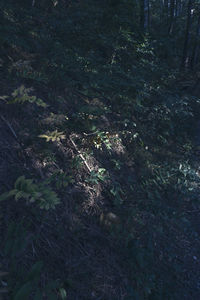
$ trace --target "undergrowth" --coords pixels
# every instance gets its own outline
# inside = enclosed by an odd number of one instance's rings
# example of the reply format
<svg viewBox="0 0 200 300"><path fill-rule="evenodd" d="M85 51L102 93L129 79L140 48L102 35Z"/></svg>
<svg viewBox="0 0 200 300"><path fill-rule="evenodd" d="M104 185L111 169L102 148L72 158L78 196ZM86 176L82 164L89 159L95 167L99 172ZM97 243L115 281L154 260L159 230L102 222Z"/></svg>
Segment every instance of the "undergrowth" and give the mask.
<svg viewBox="0 0 200 300"><path fill-rule="evenodd" d="M185 237L199 235L192 227L187 213L189 207L199 208L199 174L193 140L195 122L199 111L199 98L174 87L179 75L175 68L169 71L157 54L150 36L142 35L132 17L136 7L128 1L126 5L111 6L111 1L89 1L71 4L64 10L61 3L46 7L42 2L29 9L25 4L18 8L13 2L1 1L2 17L0 24L2 48L0 54L0 80L9 86L1 96L2 122L19 146L19 152L25 161L12 184L3 188L0 196L2 211L11 210L7 220L3 218L0 224L3 231L0 253L1 283L7 299L17 300L34 299L128 299L180 299L185 271L176 253L176 244Z"/></svg>

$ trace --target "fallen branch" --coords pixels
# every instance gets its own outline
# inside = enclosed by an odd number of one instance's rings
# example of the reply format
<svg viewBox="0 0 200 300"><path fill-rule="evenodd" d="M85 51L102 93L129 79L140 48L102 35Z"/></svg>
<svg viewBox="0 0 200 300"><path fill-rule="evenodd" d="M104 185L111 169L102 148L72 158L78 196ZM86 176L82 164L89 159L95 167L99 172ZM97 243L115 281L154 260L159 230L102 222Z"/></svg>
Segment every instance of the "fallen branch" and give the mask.
<svg viewBox="0 0 200 300"><path fill-rule="evenodd" d="M92 170L88 164L86 160L82 154L73 140L72 137L69 137L70 140L75 149L78 153L82 160L85 165L90 173L91 173Z"/></svg>
<svg viewBox="0 0 200 300"><path fill-rule="evenodd" d="M5 123L10 130L12 134L18 142L18 138L14 130L9 122L1 115L0 118L1 116L1 118Z"/></svg>
<svg viewBox="0 0 200 300"><path fill-rule="evenodd" d="M88 136L95 135L99 132L97 131L90 133L82 133L86 136Z"/></svg>

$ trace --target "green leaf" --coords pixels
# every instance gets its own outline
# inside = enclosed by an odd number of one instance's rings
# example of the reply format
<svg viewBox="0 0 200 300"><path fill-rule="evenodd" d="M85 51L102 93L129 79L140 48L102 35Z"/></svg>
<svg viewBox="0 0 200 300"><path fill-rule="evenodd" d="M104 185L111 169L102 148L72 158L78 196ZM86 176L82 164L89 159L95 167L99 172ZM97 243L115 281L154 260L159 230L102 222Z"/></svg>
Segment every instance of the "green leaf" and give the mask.
<svg viewBox="0 0 200 300"><path fill-rule="evenodd" d="M39 276L41 272L43 266L43 262L41 261L36 262L34 265L33 265L31 270L27 276L27 280L29 281L33 280Z"/></svg>
<svg viewBox="0 0 200 300"><path fill-rule="evenodd" d="M58 281L52 280L51 281L50 280L46 286L45 291L51 292L50 291L52 292L52 290L58 289L60 285L60 283Z"/></svg>
<svg viewBox="0 0 200 300"><path fill-rule="evenodd" d="M25 182L25 176L21 176L16 180L15 185L15 189L20 190L21 188L21 184L24 180Z"/></svg>
<svg viewBox="0 0 200 300"><path fill-rule="evenodd" d="M37 290L36 294L33 299L34 300L42 300L43 298L42 292L39 290Z"/></svg>
<svg viewBox="0 0 200 300"><path fill-rule="evenodd" d="M0 201L3 201L9 198L9 194L10 193L6 192L0 195Z"/></svg>
<svg viewBox="0 0 200 300"><path fill-rule="evenodd" d="M16 193L15 198L16 201L24 197L24 192L22 191L20 191Z"/></svg>
<svg viewBox="0 0 200 300"><path fill-rule="evenodd" d="M60 288L59 291L61 298L62 299L66 299L67 298L67 294L65 289L64 288Z"/></svg>
<svg viewBox="0 0 200 300"><path fill-rule="evenodd" d="M57 296L52 292L48 292L47 294L48 298L46 299L51 300L57 300Z"/></svg>
<svg viewBox="0 0 200 300"><path fill-rule="evenodd" d="M11 190L10 192L6 192L1 195L0 196L0 201L3 201L15 195L17 191L18 190L13 189L15 190Z"/></svg>
<svg viewBox="0 0 200 300"><path fill-rule="evenodd" d="M14 298L14 300L23 300L30 299L30 294L32 290L32 282L28 282L24 284L17 292Z"/></svg>
<svg viewBox="0 0 200 300"><path fill-rule="evenodd" d="M46 294L48 300L57 300L58 299L54 291L50 290L47 289L45 294Z"/></svg>

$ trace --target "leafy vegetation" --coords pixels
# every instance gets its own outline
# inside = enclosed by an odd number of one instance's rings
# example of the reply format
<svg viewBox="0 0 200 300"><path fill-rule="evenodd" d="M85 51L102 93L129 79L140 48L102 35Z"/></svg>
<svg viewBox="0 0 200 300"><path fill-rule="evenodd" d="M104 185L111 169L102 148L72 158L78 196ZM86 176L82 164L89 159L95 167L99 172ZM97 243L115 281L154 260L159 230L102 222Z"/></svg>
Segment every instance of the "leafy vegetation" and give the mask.
<svg viewBox="0 0 200 300"><path fill-rule="evenodd" d="M0 4L0 80L2 89L0 94L0 231L0 294L5 295L5 300L98 299L130 300L183 299L199 299L200 293L198 280L199 244L199 196L200 176L199 170L200 120L199 57L200 7L198 1L171 0L167 1L96 0L76 1L19 1L3 0Z"/></svg>

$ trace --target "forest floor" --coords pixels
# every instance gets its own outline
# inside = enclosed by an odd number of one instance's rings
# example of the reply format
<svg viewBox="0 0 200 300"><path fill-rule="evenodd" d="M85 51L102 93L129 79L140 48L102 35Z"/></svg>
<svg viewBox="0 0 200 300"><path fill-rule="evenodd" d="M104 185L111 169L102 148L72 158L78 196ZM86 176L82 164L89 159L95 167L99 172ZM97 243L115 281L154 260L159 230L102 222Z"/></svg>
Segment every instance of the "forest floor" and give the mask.
<svg viewBox="0 0 200 300"><path fill-rule="evenodd" d="M42 260L48 268L48 272L42 280L43 285L54 277L59 280L65 278L65 286L68 290L69 300L101 300L119 300L128 299L128 290L130 283L126 269L127 263L122 260L123 250L117 250L120 240L116 242L109 229L109 212L113 211L100 182L93 189L81 179L88 171L82 160L83 169L75 173L76 184L70 184L62 193L62 202L55 210L45 213L32 210L28 211L23 201L15 202L11 199L5 203L2 202L1 221L1 241L6 240L5 228L8 228L10 220L14 222L25 219L29 219L30 223L26 249L21 252L17 253L18 264L23 263L27 269L36 260ZM200 300L200 205L191 205L190 199L186 198L178 200L177 210L181 211L184 218L183 222L189 223L189 231L178 225L173 221L164 227L159 235L153 235L153 245L155 254L154 269L159 269L160 275L160 284L163 285L165 274L171 277L171 284L176 284L175 291L170 299ZM27 111L20 118L3 104L0 113L0 180L2 191L11 189L17 177L23 174L42 180L54 172L60 169L68 172L71 162L77 154L77 149L72 142L71 135L62 143L58 143L53 149L57 159L45 164L41 154L40 144L29 139L28 130L34 127L35 118L30 118L32 111ZM126 156L123 152L123 147L118 144L118 155L125 161L124 168L112 176L121 176L121 183L126 178L130 177L137 181L138 173ZM139 212L140 218L145 226L158 226L159 218L145 212ZM8 270L10 263L1 251L0 253L1 261L0 267L4 270ZM194 146L198 146L200 138L199 122L197 122ZM197 172L199 167L200 159L197 152L192 158ZM138 236L142 227L136 220L134 230ZM101 157L99 156L97 161L89 160L90 166L100 163ZM124 187L128 190L128 185L125 180ZM153 294L148 299L155 299ZM26 210L28 215L23 215ZM38 239L33 238L39 235Z"/></svg>
<svg viewBox="0 0 200 300"><path fill-rule="evenodd" d="M18 222L24 218L28 219L32 222L27 239L27 244L26 251L21 253L17 253L18 264L24 264L25 259L27 268L34 259L42 260L48 267L49 274L53 274L55 278L65 278L65 284L70 290L70 299L103 299L99 295L104 295L105 299L122 298L126 293L126 275L119 262L119 258L115 254L115 250L112 241L104 231L102 231L101 226L92 215L101 203L93 203L95 194L93 190L86 192L85 187L77 185L67 188L67 197L63 195L64 202L53 212L43 213L36 213L43 220L41 225L30 212L25 218L26 205L22 203L15 203L12 199L6 203L2 203L1 218L1 240L6 241L7 235L4 228L8 228L10 221L14 222ZM14 118L2 108L1 112L0 127L0 177L2 190L11 190L16 179L19 175L24 174L31 175L42 180L46 174L42 169L41 161L31 148L26 148L20 142L19 132L24 130L19 121ZM72 144L62 149L65 157L61 159L60 164L64 158L67 169L70 162L71 157L75 151ZM10 265L10 261L6 259L3 251L0 252L1 262L1 269L8 270ZM74 205L74 201L83 203L82 211ZM37 241L33 239L33 235L36 235L40 230L40 237ZM44 282L51 278L46 274ZM50 166L51 172L58 167ZM83 213L89 209L90 213ZM68 139L67 143L71 144Z"/></svg>

